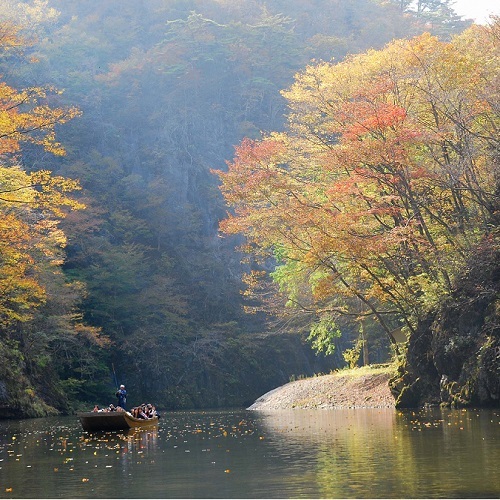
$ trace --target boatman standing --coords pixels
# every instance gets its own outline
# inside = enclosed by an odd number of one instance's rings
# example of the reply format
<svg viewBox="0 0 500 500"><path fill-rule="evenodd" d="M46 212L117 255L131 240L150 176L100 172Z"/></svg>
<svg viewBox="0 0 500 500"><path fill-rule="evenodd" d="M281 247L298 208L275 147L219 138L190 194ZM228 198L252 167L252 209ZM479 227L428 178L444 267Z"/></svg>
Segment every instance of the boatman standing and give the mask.
<svg viewBox="0 0 500 500"><path fill-rule="evenodd" d="M125 409L127 392L124 385L120 385L120 386L119 390L115 393L118 399L118 404L121 408Z"/></svg>

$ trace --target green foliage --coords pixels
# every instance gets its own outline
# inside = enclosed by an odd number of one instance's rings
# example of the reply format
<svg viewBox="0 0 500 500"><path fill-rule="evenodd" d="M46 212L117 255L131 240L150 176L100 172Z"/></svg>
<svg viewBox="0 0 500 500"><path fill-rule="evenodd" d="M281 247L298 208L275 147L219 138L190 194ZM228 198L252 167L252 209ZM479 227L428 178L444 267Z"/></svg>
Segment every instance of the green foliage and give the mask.
<svg viewBox="0 0 500 500"><path fill-rule="evenodd" d="M210 168L223 168L235 145L245 136L260 138L263 130L282 130L285 101L279 90L291 84L294 74L315 58L328 60L384 43L400 35L420 31L421 21L367 0L343 3L320 1L315 9L301 1L278 0L270 6L255 0L232 2L97 0L70 2L62 0L16 2L8 0L0 6L1 17L23 25L24 32L37 43L22 49L13 38L0 55L1 72L22 88L37 80L53 83L66 91L46 97L59 108L78 106L84 114L56 131L68 155L58 158L48 157L37 144L28 144L19 154L23 164L43 168L80 181L87 210L69 213L59 228L60 239L37 249L34 262L25 259L25 270L11 266L17 282L10 292L14 328L1 330L1 340L9 343L9 356L18 358L17 379L0 377L11 389L6 401L20 403L27 414L31 402L36 414L58 410L71 411L77 403L106 398L111 385L109 370L111 359L133 392L183 406L237 403L282 379L280 373L305 371L299 361L304 348L296 336L285 349L280 342L257 335L268 328L263 315L246 318L242 312L243 298L240 293L242 268L234 239L217 237L217 225L226 210ZM274 277L296 299L307 283L320 292L323 284L320 274L294 281L292 266L287 263ZM324 350L328 338L334 340L337 330L324 324L315 330L317 344ZM0 257L7 259L16 247L4 237ZM276 247L276 258L286 259L286 250ZM47 252L53 251L57 266L49 265ZM13 281L10 272L0 277L2 284ZM37 399L41 393L48 402L45 408ZM41 276L39 289L32 281L34 275ZM24 219L26 234L33 228ZM24 389L35 390L32 400ZM29 246L29 237L17 246ZM240 362L245 368L235 375ZM259 383L250 382L255 372Z"/></svg>
<svg viewBox="0 0 500 500"><path fill-rule="evenodd" d="M283 300L300 314L317 315L327 311L352 323L374 318L397 349L393 331L405 326L412 333L419 321L452 291L453 281L480 239L490 232L496 209L498 167L491 144L496 140L498 116L496 80L498 73L498 21L489 28L473 27L447 44L427 34L412 39L394 41L381 50L372 50L337 63L314 63L296 76L296 82L283 94L289 102L288 129L285 133L274 132L257 141L243 140L227 172L220 171L221 190L232 211L220 225L224 234L242 234L248 239L247 252L257 259L279 258L277 269L268 273L278 287L268 304L279 314ZM261 295L262 286L256 279L248 281L251 287Z"/></svg>
<svg viewBox="0 0 500 500"><path fill-rule="evenodd" d="M48 405L33 386L30 381L25 370L25 356L21 353L19 343L11 340L0 339L0 355L2 359L0 366L0 405L2 409L0 413L1 417L15 417L20 415L34 417L44 416L57 413L56 409Z"/></svg>
<svg viewBox="0 0 500 500"><path fill-rule="evenodd" d="M352 348L344 350L343 355L344 360L347 362L350 369L354 369L357 365L360 358L363 347L365 341L360 338L358 338Z"/></svg>
<svg viewBox="0 0 500 500"><path fill-rule="evenodd" d="M317 322L312 325L310 333L307 339L315 350L317 352L321 352L327 355L333 354L335 347L335 340L341 336L341 332L337 326L335 320L332 316L324 316Z"/></svg>

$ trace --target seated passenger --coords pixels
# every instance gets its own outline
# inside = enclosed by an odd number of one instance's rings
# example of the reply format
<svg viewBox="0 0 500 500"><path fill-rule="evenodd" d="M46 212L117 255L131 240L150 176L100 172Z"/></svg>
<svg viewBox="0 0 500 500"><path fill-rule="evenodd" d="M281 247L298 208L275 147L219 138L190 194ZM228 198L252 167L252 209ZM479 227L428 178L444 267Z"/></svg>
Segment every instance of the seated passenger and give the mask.
<svg viewBox="0 0 500 500"><path fill-rule="evenodd" d="M146 413L144 407L141 407L139 410L139 418L146 419L148 419L149 418Z"/></svg>

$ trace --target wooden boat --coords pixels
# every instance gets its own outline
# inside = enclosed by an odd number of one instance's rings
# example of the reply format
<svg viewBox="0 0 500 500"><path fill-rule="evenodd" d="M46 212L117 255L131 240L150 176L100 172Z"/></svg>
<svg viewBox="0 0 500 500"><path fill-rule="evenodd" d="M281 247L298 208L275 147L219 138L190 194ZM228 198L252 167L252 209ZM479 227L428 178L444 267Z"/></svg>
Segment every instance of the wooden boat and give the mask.
<svg viewBox="0 0 500 500"><path fill-rule="evenodd" d="M111 412L85 412L77 413L82 426L85 431L110 431L127 430L135 428L149 428L157 425L159 420L157 416L147 419L138 419L133 417L130 413L122 411Z"/></svg>

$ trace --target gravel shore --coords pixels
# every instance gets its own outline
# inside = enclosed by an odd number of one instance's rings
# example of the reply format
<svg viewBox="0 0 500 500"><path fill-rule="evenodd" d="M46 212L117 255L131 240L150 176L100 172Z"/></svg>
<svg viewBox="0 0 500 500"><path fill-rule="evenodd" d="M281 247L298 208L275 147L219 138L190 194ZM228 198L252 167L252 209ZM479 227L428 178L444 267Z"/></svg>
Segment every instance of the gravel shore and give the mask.
<svg viewBox="0 0 500 500"><path fill-rule="evenodd" d="M248 409L253 410L313 409L358 408L386 408L395 406L395 402L388 385L388 381L392 374L389 370L372 370L363 368L359 369L340 371L332 374L297 380L277 388L265 394L256 400Z"/></svg>

